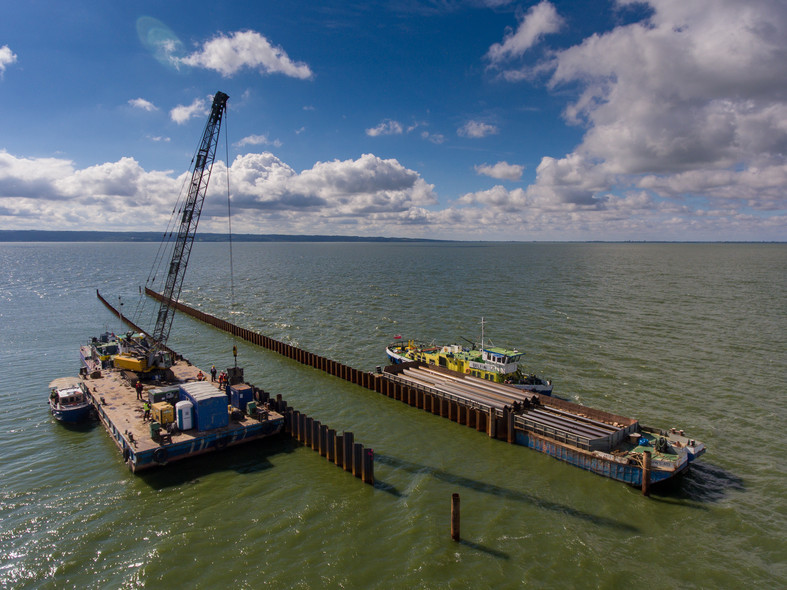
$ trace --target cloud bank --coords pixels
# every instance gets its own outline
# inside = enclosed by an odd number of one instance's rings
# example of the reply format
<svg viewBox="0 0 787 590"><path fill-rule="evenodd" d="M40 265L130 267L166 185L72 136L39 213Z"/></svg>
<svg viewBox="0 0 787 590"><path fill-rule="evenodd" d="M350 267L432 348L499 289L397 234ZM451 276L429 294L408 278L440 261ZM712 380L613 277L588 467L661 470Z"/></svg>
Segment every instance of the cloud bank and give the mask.
<svg viewBox="0 0 787 590"><path fill-rule="evenodd" d="M298 173L270 152L239 155L229 169L232 190L233 226L236 231L254 233L337 233L337 226L362 235L400 235L403 228L424 219L424 208L437 203L433 188L415 172L404 167L398 161L365 154L354 160L318 162L311 168ZM14 218L16 227L23 228L25 219L29 220L29 229L83 229L92 225L121 230L147 230L157 227L163 228L181 187L188 178L186 173L177 176L165 171L146 171L131 157L82 169L76 169L71 161L53 158L39 159L18 158L4 151L0 153L0 226L4 217ZM223 161L214 164L209 192L200 226L204 230L226 231L226 199L227 169Z"/></svg>
<svg viewBox="0 0 787 590"><path fill-rule="evenodd" d="M731 0L696 0L687 3L670 0L617 0L619 9L646 3L652 11L646 20L590 36L577 45L553 52L535 66L522 63L524 53L561 25L555 8L545 0L527 12L515 33L507 31L502 42L491 46L486 59L509 80L533 80L536 73L548 74L548 89L577 92L563 113L567 123L587 129L575 151L560 158L544 157L539 165L535 182L524 191L505 192L499 187L461 197L463 203L484 204L503 209L556 207L593 216L621 215L626 223L636 225L638 217L648 216L668 224L671 212L692 210L697 203L711 204L706 218L754 219L760 211L777 211L785 208L784 188L787 174L787 4L774 0L754 0L744 3ZM697 225L687 224L682 239L690 239Z"/></svg>

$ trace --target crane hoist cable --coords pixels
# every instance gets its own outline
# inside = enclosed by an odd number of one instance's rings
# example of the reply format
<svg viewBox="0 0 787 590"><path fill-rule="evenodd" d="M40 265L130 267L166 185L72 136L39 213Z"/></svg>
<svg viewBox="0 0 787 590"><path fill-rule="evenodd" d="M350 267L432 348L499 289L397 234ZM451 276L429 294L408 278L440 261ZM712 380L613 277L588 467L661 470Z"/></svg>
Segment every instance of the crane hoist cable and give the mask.
<svg viewBox="0 0 787 590"><path fill-rule="evenodd" d="M228 140L228 125L226 121L227 118L225 113L225 123L224 127L225 137L225 160L227 193L227 207L229 254L230 276L230 314L235 310L234 286L233 246L232 239L231 206L230 177L230 172ZM233 354L237 360L237 337L233 332Z"/></svg>

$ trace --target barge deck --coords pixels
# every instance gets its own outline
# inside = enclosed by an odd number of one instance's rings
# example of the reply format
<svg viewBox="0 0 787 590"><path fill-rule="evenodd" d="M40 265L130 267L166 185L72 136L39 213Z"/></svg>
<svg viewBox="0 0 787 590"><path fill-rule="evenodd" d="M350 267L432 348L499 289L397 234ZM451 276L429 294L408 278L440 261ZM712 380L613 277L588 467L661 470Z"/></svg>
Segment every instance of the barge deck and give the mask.
<svg viewBox="0 0 787 590"><path fill-rule="evenodd" d="M448 410L448 417L455 413L457 421L463 421L462 408L465 412L464 421L479 426L483 423L490 436L499 437L502 430L509 441L534 449L586 470L633 485L645 487L672 478L685 470L694 459L705 452L704 444L684 436L682 431L653 429L640 424L638 420L617 415L556 398L516 389L421 363L406 363L385 368L382 377L406 389L414 389L440 400L441 405L456 406L456 411Z"/></svg>
<svg viewBox="0 0 787 590"><path fill-rule="evenodd" d="M138 378L133 372L112 368L99 369L94 367L80 375L99 418L122 454L130 470L135 472L277 434L284 428L284 416L268 408L251 417L237 411L225 427L202 431L192 429L168 433L164 428L156 434L149 421L144 420L143 400L139 400L134 386ZM147 401L149 390L198 381L198 374L203 371L180 358L171 368L171 379L143 384L142 397Z"/></svg>

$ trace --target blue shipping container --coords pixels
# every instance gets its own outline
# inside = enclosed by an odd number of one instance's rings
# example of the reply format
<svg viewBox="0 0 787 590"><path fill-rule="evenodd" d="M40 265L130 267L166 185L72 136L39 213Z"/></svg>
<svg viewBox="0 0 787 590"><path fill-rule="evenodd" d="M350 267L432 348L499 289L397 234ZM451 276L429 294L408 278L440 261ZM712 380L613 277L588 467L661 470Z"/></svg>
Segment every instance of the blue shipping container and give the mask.
<svg viewBox="0 0 787 590"><path fill-rule="evenodd" d="M193 405L193 427L199 431L211 430L228 426L229 422L226 394L220 391L208 382L193 382L180 385L180 399L190 401Z"/></svg>
<svg viewBox="0 0 787 590"><path fill-rule="evenodd" d="M244 384L238 384L236 385L230 386L230 395L232 407L239 409L245 412L247 403L253 400L253 389L250 385Z"/></svg>

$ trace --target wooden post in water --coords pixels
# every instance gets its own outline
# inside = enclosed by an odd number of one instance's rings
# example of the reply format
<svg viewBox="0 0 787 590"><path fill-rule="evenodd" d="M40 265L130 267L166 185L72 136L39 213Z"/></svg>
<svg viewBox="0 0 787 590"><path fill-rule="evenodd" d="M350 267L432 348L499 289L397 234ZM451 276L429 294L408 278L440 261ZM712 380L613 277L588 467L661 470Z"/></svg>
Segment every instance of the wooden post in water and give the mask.
<svg viewBox="0 0 787 590"><path fill-rule="evenodd" d="M515 415L513 411L509 410L507 417L507 443L515 443Z"/></svg>
<svg viewBox="0 0 787 590"><path fill-rule="evenodd" d="M314 420L312 424L311 445L312 450L319 451L319 438L320 428L321 424L320 421Z"/></svg>
<svg viewBox="0 0 787 590"><path fill-rule="evenodd" d="M644 451L643 454L642 482L642 492L644 496L649 496L650 481L651 475L651 451Z"/></svg>
<svg viewBox="0 0 787 590"><path fill-rule="evenodd" d="M455 541L460 541L460 497L458 493L453 493L451 501L451 539Z"/></svg>
<svg viewBox="0 0 787 590"><path fill-rule="evenodd" d="M336 431L333 429L327 429L327 445L326 456L327 460L331 462L335 462L336 452L335 454L335 449Z"/></svg>
<svg viewBox="0 0 787 590"><path fill-rule="evenodd" d="M305 420L305 434L303 442L308 446L312 445L313 420L313 419L307 416Z"/></svg>
<svg viewBox="0 0 787 590"><path fill-rule="evenodd" d="M296 439L296 440L300 440L300 411L294 410L292 414L292 418L291 433L292 437Z"/></svg>
<svg viewBox="0 0 787 590"><path fill-rule="evenodd" d="M327 440L328 426L323 424L320 428L319 452L321 456L326 457L328 450Z"/></svg>
<svg viewBox="0 0 787 590"><path fill-rule="evenodd" d="M341 435L335 434L335 443L334 441L335 450L334 461L336 466L343 467L343 455L344 457L343 448L343 436Z"/></svg>
<svg viewBox="0 0 787 590"><path fill-rule="evenodd" d="M353 467L352 472L355 477L360 478L362 477L363 467L362 463L363 459L363 447L362 443L354 443L352 451L353 451Z"/></svg>
<svg viewBox="0 0 787 590"><path fill-rule="evenodd" d="M352 471L353 467L353 452L354 436L352 432L344 432L343 443L343 469L346 471Z"/></svg>
<svg viewBox="0 0 787 590"><path fill-rule="evenodd" d="M494 408L490 408L489 413L487 417L488 423L487 425L488 429L488 436L491 438L496 438L496 414Z"/></svg>
<svg viewBox="0 0 787 590"><path fill-rule="evenodd" d="M367 484L374 485L373 465L374 461L374 453L373 449L365 449L363 456L363 463L362 478L363 482Z"/></svg>
<svg viewBox="0 0 787 590"><path fill-rule="evenodd" d="M298 440L304 444L306 440L306 431L307 417L305 414L301 413L299 417L299 436Z"/></svg>

